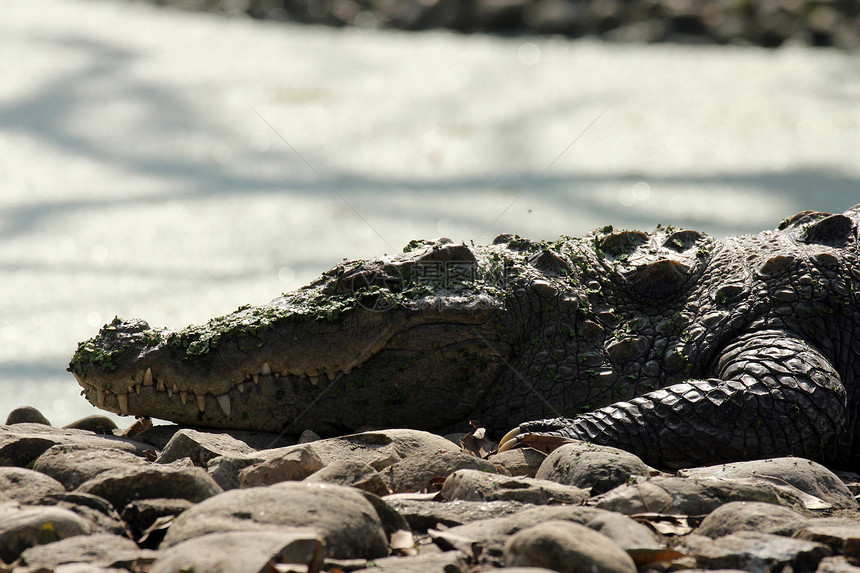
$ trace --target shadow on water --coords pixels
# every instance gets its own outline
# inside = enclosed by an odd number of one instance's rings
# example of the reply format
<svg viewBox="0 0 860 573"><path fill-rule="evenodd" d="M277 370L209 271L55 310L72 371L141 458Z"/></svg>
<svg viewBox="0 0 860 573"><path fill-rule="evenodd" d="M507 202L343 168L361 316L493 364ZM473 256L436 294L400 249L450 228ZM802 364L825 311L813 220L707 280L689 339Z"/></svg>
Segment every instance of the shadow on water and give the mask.
<svg viewBox="0 0 860 573"><path fill-rule="evenodd" d="M223 169L206 158L167 152L153 156L151 144L135 145L136 140L177 141L176 134L195 134L212 139L235 139L235 133L196 111L193 99L172 88L156 84L134 72L139 55L128 49L81 37L45 37L45 41L88 57L88 66L57 75L34 92L0 105L0 125L5 131L24 134L70 156L79 157L107 167L163 180L168 191L147 195L83 198L75 197L18 203L0 213L0 238L9 238L49 228L55 218L77 212L96 212L106 208L155 206L179 201L198 202L229 196L317 196L337 200L336 193L351 204L383 204L386 217L424 222L439 218L438 208L427 212L419 206L434 203L450 204L457 223L482 227L493 218L486 213L464 213L456 209L457 197L498 187L510 193L499 198L501 212L515 196L534 197L560 211L574 211L599 225L609 221L621 226L649 228L660 222L703 227L716 234L759 231L741 224L726 223L726 217L693 216L682 213L677 221L616 207L616 203L595 197L597 189L620 188L641 177L653 187L694 190L716 186L737 186L749 191L750 199L778 199L778 203L795 205L795 210L812 209L841 211L860 201L859 178L824 167L799 167L776 171L654 175L560 173L561 165L547 173L503 171L491 177L460 176L408 179L343 172L314 157L314 168L324 175L336 192L310 172L306 164L285 147L280 152L253 157L259 169L244 173ZM138 116L128 133L112 134L96 139L89 130L76 130L75 119L95 101L133 105ZM487 129L516 135L511 126L527 124L524 117L507 117ZM522 142L517 142L508 149L511 153L523 153ZM410 200L385 203L385 197L395 195ZM774 222L793 213L772 213Z"/></svg>
<svg viewBox="0 0 860 573"><path fill-rule="evenodd" d="M793 207L787 212L760 215L776 224L784 217L807 208L840 212L860 201L860 179L827 167L800 166L777 172L710 172L661 175L564 173L560 164L545 174L504 169L491 176L476 175L424 178L376 177L345 171L314 156L312 163L338 193L334 192L287 149L252 157L259 169L247 170L223 169L205 156L174 152L167 146L154 155L155 141L183 145L186 136L211 140L232 140L238 136L223 123L204 116L188 93L153 82L135 72L135 64L141 56L128 49L85 38L52 36L41 39L88 60L88 65L64 72L62 63L57 64L58 73L32 93L0 103L0 130L33 139L62 155L85 160L120 174L149 177L164 182L164 191L154 193L24 200L6 205L0 213L0 240L17 239L33 234L48 233L60 219L81 213L94 218L105 209L133 210L179 202L195 205L231 196L255 199L270 197L317 197L339 202L338 195L361 210L378 209L387 220L404 220L433 227L443 211L460 225L482 229L518 196L521 204L535 199L561 213L574 213L597 226L609 222L625 228L651 228L659 223L705 228L715 234L759 231L725 217L683 214L673 221L665 215L617 208L618 203L596 196L600 189L625 187L642 178L655 189L693 190L736 186L748 191L750 203L760 204L762 199ZM74 260L63 266L7 260L4 270L29 276L35 273L56 273L65 277L81 274L110 281L111 276L144 277L150 272L132 260L109 268ZM64 361L46 354L46 359L0 363L0 382L33 382L63 374ZM109 116L99 138L91 129L79 129L80 118L99 103L134 109L127 133L115 133ZM499 148L511 156L528 152L528 140L518 140L522 128L540 112L549 117L559 109L529 110L529 117L505 116L486 128L511 140ZM248 279L247 271L161 270L163 282L224 283ZM467 212L456 207L463 196L504 188L498 195L498 211L491 213ZM289 262L298 272L318 267L321 261L308 258ZM380 134L393 133L396 124L379 125ZM833 99L844 103L847 91L832 92ZM569 110L595 102L565 102ZM314 233L327 233L325 225ZM23 308L27 315L37 309ZM396 110L402 117L407 110Z"/></svg>

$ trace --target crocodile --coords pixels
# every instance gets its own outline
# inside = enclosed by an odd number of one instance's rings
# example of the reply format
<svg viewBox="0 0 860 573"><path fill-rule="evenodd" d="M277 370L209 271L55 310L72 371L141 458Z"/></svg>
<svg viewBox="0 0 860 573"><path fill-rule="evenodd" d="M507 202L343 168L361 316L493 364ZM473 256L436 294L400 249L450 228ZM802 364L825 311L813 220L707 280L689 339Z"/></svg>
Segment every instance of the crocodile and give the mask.
<svg viewBox="0 0 860 573"><path fill-rule="evenodd" d="M399 253L369 260L344 261L308 285L260 306L245 306L206 323L177 330L150 327L145 321L114 319L89 340L80 343L69 366L90 403L115 413L148 416L188 425L294 433L309 429L327 437L377 427L404 427L443 432L477 421L497 436L514 427L502 441L505 449L532 435L568 437L630 450L652 466L670 468L779 456L802 456L838 468L860 468L860 246L858 242L859 204L842 214L804 211L759 234L717 238L689 229L659 226L652 232L601 227L582 237L538 242L505 233L486 246L443 239L412 241Z"/></svg>

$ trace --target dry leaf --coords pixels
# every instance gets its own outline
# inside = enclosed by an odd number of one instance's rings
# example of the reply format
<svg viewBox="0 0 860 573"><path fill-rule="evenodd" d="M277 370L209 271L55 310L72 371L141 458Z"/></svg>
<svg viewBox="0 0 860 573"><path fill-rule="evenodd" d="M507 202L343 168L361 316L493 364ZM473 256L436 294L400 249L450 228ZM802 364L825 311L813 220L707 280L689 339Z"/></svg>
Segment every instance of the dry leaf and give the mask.
<svg viewBox="0 0 860 573"><path fill-rule="evenodd" d="M442 476L435 476L428 481L428 485L426 489L430 492L437 492L441 490L445 482L446 478Z"/></svg>
<svg viewBox="0 0 860 573"><path fill-rule="evenodd" d="M415 541L412 532L407 530L397 530L391 536L391 540L390 544L393 554L397 556L413 556L418 554L418 551L415 546Z"/></svg>
<svg viewBox="0 0 860 573"><path fill-rule="evenodd" d="M473 561L477 561L483 550L483 546L478 542L466 537L435 529L429 529L427 533L436 545L444 551L459 550L468 556Z"/></svg>
<svg viewBox="0 0 860 573"><path fill-rule="evenodd" d="M467 453L480 458L485 459L495 451L495 443L487 438L486 432L486 428L482 427L477 421L469 421L474 429L471 433L461 438L460 443L463 452Z"/></svg>
<svg viewBox="0 0 860 573"><path fill-rule="evenodd" d="M151 418L147 417L143 417L138 419L121 434L125 437L132 437L144 431L152 428L153 424Z"/></svg>
<svg viewBox="0 0 860 573"><path fill-rule="evenodd" d="M766 482L776 486L780 489L787 490L799 497L805 508L811 510L833 509L833 505L820 498L804 492L781 478L766 475L756 474L753 479Z"/></svg>
<svg viewBox="0 0 860 573"><path fill-rule="evenodd" d="M657 513L640 513L629 516L638 522L648 526L658 533L665 535L684 535L691 532L694 528L689 523L688 516Z"/></svg>
<svg viewBox="0 0 860 573"><path fill-rule="evenodd" d="M154 537L153 543L156 545L162 540L167 530L172 524L176 517L172 515L158 516L137 542L139 546L144 546Z"/></svg>
<svg viewBox="0 0 860 573"><path fill-rule="evenodd" d="M626 550L638 568L657 563L670 562L687 555L671 548L663 547L665 548L632 548Z"/></svg>

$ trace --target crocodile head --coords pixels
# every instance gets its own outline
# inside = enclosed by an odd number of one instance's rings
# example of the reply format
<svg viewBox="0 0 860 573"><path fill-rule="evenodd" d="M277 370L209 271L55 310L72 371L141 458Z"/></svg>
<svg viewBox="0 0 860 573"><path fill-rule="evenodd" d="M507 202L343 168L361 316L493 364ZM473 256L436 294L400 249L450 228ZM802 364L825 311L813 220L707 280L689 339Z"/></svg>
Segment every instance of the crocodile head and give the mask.
<svg viewBox="0 0 860 573"><path fill-rule="evenodd" d="M437 427L440 421L462 421L480 398L480 393L497 375L510 348L500 334L504 332L503 301L491 276L492 262L477 259L469 248L443 240L411 243L406 253L367 262L344 262L310 285L260 306L245 307L201 325L175 330L152 328L144 321L113 319L95 337L80 344L69 366L90 402L112 412L167 419L185 424L278 431L297 431L309 427L321 433L337 433L365 426L399 424L411 427Z"/></svg>

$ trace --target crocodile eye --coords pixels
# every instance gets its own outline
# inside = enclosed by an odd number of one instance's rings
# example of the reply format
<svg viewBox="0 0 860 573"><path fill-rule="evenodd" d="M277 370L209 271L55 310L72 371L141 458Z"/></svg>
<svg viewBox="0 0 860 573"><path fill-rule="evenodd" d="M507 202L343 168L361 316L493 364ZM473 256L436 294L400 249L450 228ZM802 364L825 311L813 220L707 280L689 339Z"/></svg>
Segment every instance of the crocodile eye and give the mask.
<svg viewBox="0 0 860 573"><path fill-rule="evenodd" d="M782 221L778 227L778 230L784 230L790 227L798 227L809 224L831 215L830 213L807 210L798 213L792 217L787 218Z"/></svg>
<svg viewBox="0 0 860 573"><path fill-rule="evenodd" d="M601 250L614 257L618 257L622 255L632 253L639 246L645 243L649 240L649 235L641 231L621 231L611 233L602 239L599 245Z"/></svg>
<svg viewBox="0 0 860 573"><path fill-rule="evenodd" d="M662 246L677 252L682 252L687 250L694 246L698 241L705 237L703 234L694 230L682 230L673 233L667 237Z"/></svg>
<svg viewBox="0 0 860 573"><path fill-rule="evenodd" d="M811 243L837 245L845 242L854 232L854 220L844 215L839 214L828 216L813 223L806 225L802 233L798 238L803 242Z"/></svg>

